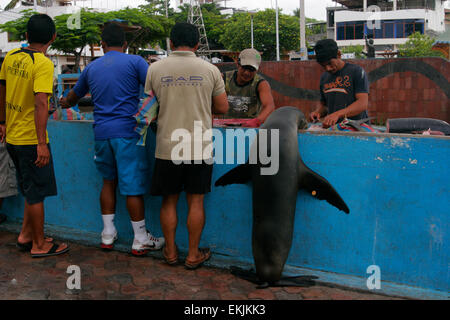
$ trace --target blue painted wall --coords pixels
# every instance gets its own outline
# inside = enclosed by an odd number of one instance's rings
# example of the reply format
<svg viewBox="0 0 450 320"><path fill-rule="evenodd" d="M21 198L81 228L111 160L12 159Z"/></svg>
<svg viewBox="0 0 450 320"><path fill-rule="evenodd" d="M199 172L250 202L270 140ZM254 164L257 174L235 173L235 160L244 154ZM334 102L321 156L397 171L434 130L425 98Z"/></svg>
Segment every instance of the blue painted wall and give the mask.
<svg viewBox="0 0 450 320"><path fill-rule="evenodd" d="M329 181L345 200L351 211L348 215L302 191L298 195L293 246L287 264L295 266L367 278L366 268L371 265L379 265L383 281L449 292L449 263L448 231L450 138L407 136L339 134L327 133L323 134L299 133L300 152L306 164ZM46 224L81 230L80 240L84 231L101 233L102 223L98 198L101 187L101 178L97 173L93 162L94 150L92 122L79 122L49 121L48 127L53 155L59 195L45 200ZM230 256L236 261L252 262L251 241L251 185L232 185L225 187L214 188L205 198L206 224L202 239L202 245L211 247L214 253ZM159 221L160 197L145 196L147 225L155 235L162 235ZM119 196L116 223L120 238L131 243L133 235L123 196ZM184 196L179 201L179 226L177 234L177 242L180 248L187 248L186 214L187 208ZM19 196L6 199L4 206L11 220L22 220L23 199ZM213 183L235 165L216 164L213 173ZM148 138L147 148L153 162L155 136L151 133ZM232 146L225 145L224 149L228 154Z"/></svg>

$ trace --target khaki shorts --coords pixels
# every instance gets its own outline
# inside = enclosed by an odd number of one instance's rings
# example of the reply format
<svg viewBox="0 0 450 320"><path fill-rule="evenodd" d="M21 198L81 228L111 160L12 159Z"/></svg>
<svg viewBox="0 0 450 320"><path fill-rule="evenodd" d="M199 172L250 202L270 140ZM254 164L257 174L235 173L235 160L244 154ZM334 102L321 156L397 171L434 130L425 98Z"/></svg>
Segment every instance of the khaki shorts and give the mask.
<svg viewBox="0 0 450 320"><path fill-rule="evenodd" d="M3 198L16 195L18 194L17 188L17 184L15 168L13 162L10 157L8 153L6 148L6 144L0 142L0 198Z"/></svg>

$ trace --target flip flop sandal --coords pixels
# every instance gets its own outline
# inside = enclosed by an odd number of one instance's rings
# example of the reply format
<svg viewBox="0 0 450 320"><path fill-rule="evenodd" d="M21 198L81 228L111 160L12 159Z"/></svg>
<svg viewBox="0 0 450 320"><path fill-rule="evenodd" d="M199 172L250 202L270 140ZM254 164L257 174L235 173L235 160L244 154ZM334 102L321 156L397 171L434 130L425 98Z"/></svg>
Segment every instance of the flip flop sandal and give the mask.
<svg viewBox="0 0 450 320"><path fill-rule="evenodd" d="M178 264L178 247L176 247L176 255L173 257L169 257L167 256L165 251L165 247L164 246L163 253L163 254L165 261L167 264L172 266Z"/></svg>
<svg viewBox="0 0 450 320"><path fill-rule="evenodd" d="M60 245L56 244L53 244L53 245L49 251L47 253L31 254L32 258L38 258L52 256L63 254L69 250L69 247L57 252L56 250L58 249Z"/></svg>
<svg viewBox="0 0 450 320"><path fill-rule="evenodd" d="M33 243L32 241L24 243L21 243L17 241L16 244L16 246L20 251L29 252L31 251ZM45 241L50 242L54 241L53 240L53 238L45 238Z"/></svg>
<svg viewBox="0 0 450 320"><path fill-rule="evenodd" d="M199 248L199 250L202 255L203 256L199 259L195 261L190 261L186 260L185 263L185 267L190 270L193 270L198 268L199 267L206 261L211 257L211 252L209 248Z"/></svg>

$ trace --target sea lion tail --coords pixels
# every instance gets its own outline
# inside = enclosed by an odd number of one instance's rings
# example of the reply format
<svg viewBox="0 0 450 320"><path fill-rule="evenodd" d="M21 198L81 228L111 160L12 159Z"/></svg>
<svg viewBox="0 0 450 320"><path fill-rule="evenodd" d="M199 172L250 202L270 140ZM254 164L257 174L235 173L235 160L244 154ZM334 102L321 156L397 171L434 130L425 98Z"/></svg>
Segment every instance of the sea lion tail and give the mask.
<svg viewBox="0 0 450 320"><path fill-rule="evenodd" d="M304 166L303 170L300 170L300 175L299 179L300 183L299 188L308 190L314 197L320 200L325 200L332 205L348 214L350 210L344 201L329 182L324 178L310 169Z"/></svg>
<svg viewBox="0 0 450 320"><path fill-rule="evenodd" d="M231 184L244 184L251 180L251 169L249 164L245 163L238 166L234 168L222 176L215 182L215 186L223 186Z"/></svg>

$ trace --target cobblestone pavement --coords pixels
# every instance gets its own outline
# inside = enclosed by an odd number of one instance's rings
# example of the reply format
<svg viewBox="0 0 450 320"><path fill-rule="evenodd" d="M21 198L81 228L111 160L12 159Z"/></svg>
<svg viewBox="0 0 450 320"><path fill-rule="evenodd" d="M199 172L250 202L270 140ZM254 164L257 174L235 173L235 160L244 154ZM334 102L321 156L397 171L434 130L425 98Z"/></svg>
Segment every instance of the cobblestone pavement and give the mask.
<svg viewBox="0 0 450 320"><path fill-rule="evenodd" d="M53 257L34 259L27 253L20 252L15 245L17 234L0 230L0 299L18 299L22 300L35 299L63 300L82 299L97 300L112 299L141 300L145 299L158 300L243 300L255 299L272 300L373 300L394 299L386 296L359 292L346 289L326 286L320 284L307 288L295 287L257 289L255 285L234 276L227 270L205 267L193 271L185 269L183 265L169 266L162 260L151 257L134 257L127 253L115 251L105 252L98 248L85 246L68 242L71 248L69 253ZM66 284L68 277L67 268L71 265L78 265L81 270L81 290L75 291L67 289Z"/></svg>

